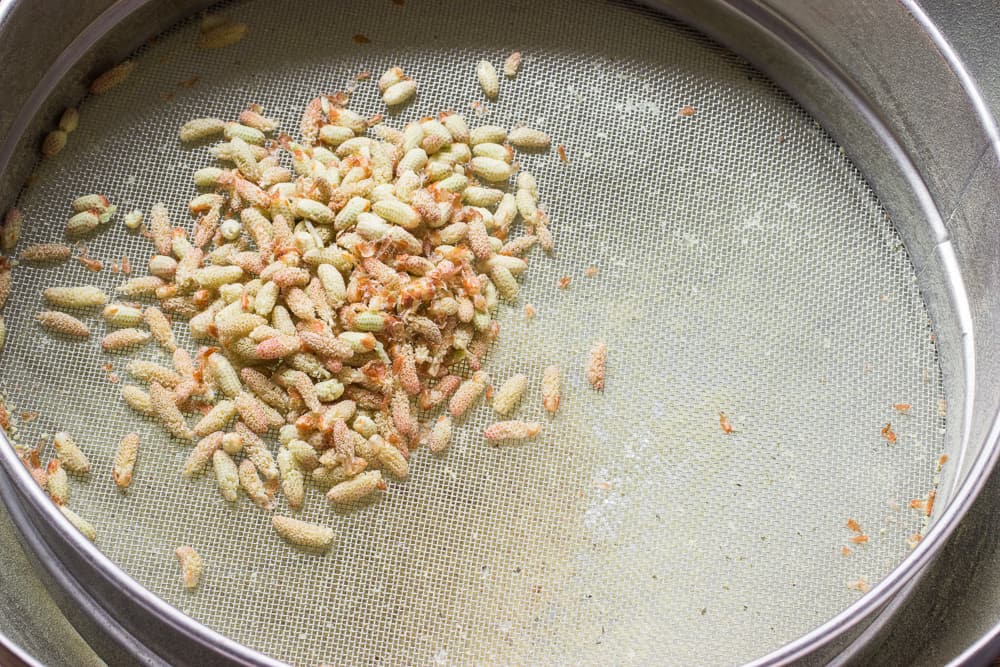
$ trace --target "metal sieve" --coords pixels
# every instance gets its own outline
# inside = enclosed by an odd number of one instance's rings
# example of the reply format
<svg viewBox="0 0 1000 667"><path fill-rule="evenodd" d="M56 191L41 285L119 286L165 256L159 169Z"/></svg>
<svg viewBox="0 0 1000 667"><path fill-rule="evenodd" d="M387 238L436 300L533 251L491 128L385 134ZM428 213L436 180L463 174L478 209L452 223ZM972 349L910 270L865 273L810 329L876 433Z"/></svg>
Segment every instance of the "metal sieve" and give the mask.
<svg viewBox="0 0 1000 667"><path fill-rule="evenodd" d="M196 49L198 15L181 21L135 51L136 73L112 93L81 102L81 125L61 155L38 164L16 201L28 220L22 245L59 240L72 196L102 191L124 211L165 201L174 223L190 227L191 171L214 162L207 147L186 150L175 140L178 126L197 116L234 117L256 102L294 134L304 105L317 94L355 87L350 108L367 115L385 111L373 81L356 83L356 74L399 65L421 85L418 99L385 119L393 126L452 107L473 125L527 123L549 132L568 154L527 155L520 162L537 176L556 240L555 256L532 255L518 304L500 310L501 335L486 364L495 379L523 371L532 381L522 414L546 424L538 441L514 448L488 448L480 435L494 417L485 404L464 420L446 457L414 453L410 478L365 508L337 512L312 488L300 517L334 526L336 546L325 556L296 551L270 530L269 516L244 498L235 508L222 501L210 478L183 481L178 471L189 450L131 411L118 396L128 358L103 354L96 342L68 343L41 332L34 322L43 287L92 283L112 292L126 277L73 264L16 268L0 380L11 413L38 414L7 432L14 443L30 447L56 430L69 429L94 462L90 478L73 480L71 506L98 527L97 553L51 509L6 447L1 458L13 484L2 491L29 545L65 574L59 583L123 647L116 660L266 664L653 664L711 664L786 660L837 636L829 628L869 619L946 537L912 502L938 492L937 515L959 512L993 453L984 443L971 448L970 332L961 281L945 244L929 254L925 236L941 222L918 186L891 171L860 171L822 125L758 70L702 34L643 6L587 0L572 6L521 2L465 3L275 3L247 0L210 9L251 26L246 39L218 52ZM89 254L110 264L124 256L141 272L152 251L148 240L125 229L119 221L87 242ZM521 75L503 83L498 102L484 104L473 71L478 59L500 62L514 48L526 54ZM143 439L135 484L123 495L109 480L116 442L131 429ZM136 44L135 24L148 4L84 58L88 75ZM553 362L567 370L562 410L549 420L536 397L542 369ZM823 121L856 144L859 163L908 165L886 132L880 159L866 135ZM197 592L183 591L172 551L181 543L196 546L207 564ZM608 386L602 394L588 389L583 372L587 349L598 338L610 345ZM95 23L108 26L130 7L116 6ZM185 322L176 321L178 341L194 352ZM857 545L847 519L856 520L869 541ZM74 313L102 333L99 314ZM166 361L151 345L136 356ZM722 431L719 412L731 420L735 433ZM54 98L80 84L66 78Z"/></svg>

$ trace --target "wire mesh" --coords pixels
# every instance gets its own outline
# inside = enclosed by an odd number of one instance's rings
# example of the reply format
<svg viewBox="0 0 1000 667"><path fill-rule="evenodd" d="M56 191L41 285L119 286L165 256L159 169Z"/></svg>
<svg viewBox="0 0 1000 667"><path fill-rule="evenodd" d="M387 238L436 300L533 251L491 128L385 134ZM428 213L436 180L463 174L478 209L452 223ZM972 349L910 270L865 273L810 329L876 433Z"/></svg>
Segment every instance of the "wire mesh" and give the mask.
<svg viewBox="0 0 1000 667"><path fill-rule="evenodd" d="M384 111L373 80L388 66L399 65L421 85L417 101L386 118L393 126L447 108L463 111L472 125L530 123L566 146L568 164L551 154L519 158L537 177L557 244L552 258L534 251L517 306L501 308L501 336L486 366L497 384L516 371L531 378L521 415L545 422L537 442L518 447L488 448L480 435L494 417L481 405L458 428L447 456L414 453L409 481L391 485L380 501L349 512L336 511L313 489L300 516L334 526L337 544L325 557L298 552L271 531L268 515L244 498L234 508L222 500L209 477L183 481L178 472L189 450L128 409L118 396L129 355L105 355L96 342L105 329L97 312L77 312L97 334L88 342L57 341L34 324L44 286L92 283L111 291L126 277L69 262L57 268L19 267L5 317L9 331L0 380L15 410L39 414L19 424L19 440L29 446L60 428L70 430L94 462L90 478L73 480L71 506L98 526L98 546L140 583L193 617L238 641L294 664L570 664L731 664L763 655L830 618L860 595L846 585L863 577L874 584L902 560L923 516L905 506L932 488L942 440L941 385L931 328L906 251L865 180L818 125L786 95L742 60L685 27L626 3L467 3L249 2L223 4L217 11L251 25L244 41L216 52L195 49L195 18L142 47L134 75L115 92L82 103L82 123L62 155L41 165L19 201L28 221L22 245L59 239L72 196L97 191L108 195L121 211L108 230L86 242L90 255L110 263L126 254L141 274L151 252L149 241L121 226L121 212L165 201L176 225L191 226L185 203L195 192L189 173L213 162L207 147L184 150L175 131L188 118L207 115L231 118L256 101L295 135L300 111L312 96L348 87L362 70L375 76L357 85L350 107L367 114ZM499 101L486 104L475 81L474 64L483 57L497 64L514 48L525 53L521 76L503 81ZM130 429L143 441L134 484L124 495L110 481L115 444ZM564 367L563 407L553 420L543 414L538 396L541 370L553 362ZM191 543L207 562L202 584L194 594L182 590L173 549ZM599 338L610 346L606 391L590 391L582 374L588 347ZM845 557L849 516L871 537ZM183 321L174 328L182 345L195 350ZM890 421L899 440L889 445L879 432ZM167 361L152 344L135 356ZM731 420L735 434L720 429L719 410Z"/></svg>

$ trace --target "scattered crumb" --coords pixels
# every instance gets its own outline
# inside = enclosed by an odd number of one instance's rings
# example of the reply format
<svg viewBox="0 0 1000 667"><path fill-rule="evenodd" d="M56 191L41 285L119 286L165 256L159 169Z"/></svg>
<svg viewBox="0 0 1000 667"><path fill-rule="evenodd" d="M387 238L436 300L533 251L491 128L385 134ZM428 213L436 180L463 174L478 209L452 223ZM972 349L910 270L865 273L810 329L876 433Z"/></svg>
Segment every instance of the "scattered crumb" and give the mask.
<svg viewBox="0 0 1000 667"><path fill-rule="evenodd" d="M863 534L850 537L848 541L849 541L855 544L863 544L868 543L870 539L868 535Z"/></svg>
<svg viewBox="0 0 1000 667"><path fill-rule="evenodd" d="M594 266L590 266L585 269L585 276L589 277L593 277L597 275L599 271L598 267Z"/></svg>
<svg viewBox="0 0 1000 667"><path fill-rule="evenodd" d="M358 33L353 36L352 39L355 43L362 44L368 44L371 40L366 36L362 34Z"/></svg>
<svg viewBox="0 0 1000 667"><path fill-rule="evenodd" d="M723 412L719 411L718 413L719 417L719 421L722 431L726 434L733 434L735 431L732 424L728 418Z"/></svg>
<svg viewBox="0 0 1000 667"><path fill-rule="evenodd" d="M695 108L691 106L683 106L678 111L679 115L687 117L693 116L696 112Z"/></svg>
<svg viewBox="0 0 1000 667"><path fill-rule="evenodd" d="M93 272L100 272L103 268L103 263L99 260L83 256L77 258L79 262L85 266L89 270Z"/></svg>
<svg viewBox="0 0 1000 667"><path fill-rule="evenodd" d="M562 276L558 281L558 289L567 289L571 282L572 278L569 276Z"/></svg>
<svg viewBox="0 0 1000 667"><path fill-rule="evenodd" d="M847 586L849 589L858 591L862 593L865 593L869 591L871 587L866 578L862 577L857 580L853 582L848 583Z"/></svg>
<svg viewBox="0 0 1000 667"><path fill-rule="evenodd" d="M896 435L892 428L891 422L885 425L881 430L881 436L889 443L895 443L897 439Z"/></svg>
<svg viewBox="0 0 1000 667"><path fill-rule="evenodd" d="M784 143L786 140L785 136L783 135L779 135L777 138L778 143Z"/></svg>
<svg viewBox="0 0 1000 667"><path fill-rule="evenodd" d="M118 374L114 372L108 374L107 378L110 383L117 384L120 380L120 378Z"/></svg>
<svg viewBox="0 0 1000 667"><path fill-rule="evenodd" d="M908 413L911 408L911 404L907 403L897 403L892 406L897 412L902 413Z"/></svg>
<svg viewBox="0 0 1000 667"><path fill-rule="evenodd" d="M557 152L560 160L564 163L569 163L570 160L568 158L565 146L562 144L557 145Z"/></svg>
<svg viewBox="0 0 1000 667"><path fill-rule="evenodd" d="M922 535L916 533L911 535L906 539L907 545L909 549L913 550L922 539Z"/></svg>
<svg viewBox="0 0 1000 667"><path fill-rule="evenodd" d="M842 546L840 550L840 552L843 557L847 557L849 556L853 553L851 549L850 548L846 546Z"/></svg>
<svg viewBox="0 0 1000 667"><path fill-rule="evenodd" d="M536 314L536 310L532 304L526 304L524 310L525 318L530 320L534 318Z"/></svg>
<svg viewBox="0 0 1000 667"><path fill-rule="evenodd" d="M944 465L949 459L949 456L946 454L942 454L937 461L937 469L940 471Z"/></svg>
<svg viewBox="0 0 1000 667"><path fill-rule="evenodd" d="M371 76L371 72L366 70L359 73L355 76L355 80L359 81L363 81L368 80Z"/></svg>
<svg viewBox="0 0 1000 667"><path fill-rule="evenodd" d="M849 518L845 524L847 528L853 532L861 534L863 532L858 522L852 518Z"/></svg>
<svg viewBox="0 0 1000 667"><path fill-rule="evenodd" d="M20 414L20 417L23 422L29 422L33 421L39 417L39 413L36 411L25 411Z"/></svg>
<svg viewBox="0 0 1000 667"><path fill-rule="evenodd" d="M131 271L130 261L127 255L123 255L121 263L121 272L127 275L130 275Z"/></svg>

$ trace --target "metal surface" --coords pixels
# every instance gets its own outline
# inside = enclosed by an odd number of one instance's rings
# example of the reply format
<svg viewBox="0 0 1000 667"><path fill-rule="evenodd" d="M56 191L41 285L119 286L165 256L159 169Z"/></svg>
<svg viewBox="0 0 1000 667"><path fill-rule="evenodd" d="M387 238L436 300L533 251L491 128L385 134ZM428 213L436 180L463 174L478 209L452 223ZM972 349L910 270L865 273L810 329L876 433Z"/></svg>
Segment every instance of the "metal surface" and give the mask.
<svg viewBox="0 0 1000 667"><path fill-rule="evenodd" d="M604 622L629 615L629 628L654 626L663 615L686 620L685 613L720 647L714 659L747 659L802 633L849 602L845 584L862 562L873 581L894 566L905 552L902 540L913 528L903 522L888 523L885 496L921 496L933 478L932 464L939 452L933 350L912 273L876 203L835 147L786 99L732 58L687 33L616 7L611 19L595 16L592 36L584 29L553 51L551 32L559 14L522 14L533 23L516 31L530 53L536 53L537 90L531 86L530 67L518 83L526 87L505 107L504 99L490 120L538 122L537 113L577 156L567 170L553 161L534 165L555 219L576 217L582 192L592 214L560 228L563 251L555 262L534 261L525 296L563 324L580 320L577 334L554 341L551 348L540 347L537 362L564 355L567 368L595 334L591 319L613 311L619 319L597 329L623 350L615 387L600 401L580 390L569 395L585 409L564 440L553 431L545 449L561 455L559 469L543 475L552 458L542 458L537 448L503 453L505 462L470 439L446 464L427 460L402 493L372 510L365 526L384 525L382 553L414 556L402 541L445 500L435 501L435 491L452 498L455 489L488 500L504 496L504 504L464 510L481 542L459 543L472 559L455 559L452 548L416 556L428 571L457 577L445 590L475 592L463 609L469 640L419 647L422 655L463 660L468 654L502 646L503 655L564 655L581 630L596 631ZM147 143L143 163L123 163L111 153L95 163L86 160L103 140L101 125L86 129L65 157L81 168L47 168L73 191L105 184L111 169L132 169L136 183L118 181L118 198L146 205L170 182L175 192L190 192L181 170L166 169L194 159L173 152L172 135L177 122L199 110L219 113L220 105L198 91L180 94L172 106L151 111L135 102L153 98L193 57L180 49L167 64L95 109L108 122L119 120L114 141L124 147ZM79 493L81 509L101 509L102 549L168 599L179 601L170 549L170 525L157 525L164 547L153 556L135 553L134 523L154 519L148 502L143 513L139 488L127 504L94 480ZM424 84L420 105L411 114L437 109L456 96L449 85L462 86L462 95L476 95L468 65L479 51L449 58L448 46L468 46L470 36L502 56L504 45L489 44L488 20L483 34L439 36L439 56L401 54L395 57ZM96 418L78 397L81 384L107 394L96 353L75 356L65 395L94 442L112 442L132 417L115 403L113 393L101 400ZM547 613L523 627L494 614L520 609L513 575L542 570L511 562L505 572L504 551L493 546L516 543L518 561L540 556L546 563L540 589L546 594L538 604ZM27 318L37 305L26 297L10 312L13 348L22 356L2 370L26 381L17 385L36 402L28 381L54 365L36 342L20 338L16 321ZM267 96L287 93L268 107L292 110L288 92L264 87L198 61L203 90L230 84L248 98L227 100L230 113ZM910 438L925 450L887 449L876 437L891 402L915 394ZM393 604L420 588L390 566L364 589L357 604ZM849 561L836 556L836 546L848 536L841 527L846 513L866 523L886 527L869 552ZM361 22L367 34L379 34L370 14L342 18L324 35L298 34L296 38L325 46L324 56L345 63L338 51ZM629 56L622 68L602 59L581 73L583 48L612 26L631 37L602 56ZM644 647L607 622L600 644L580 650L583 662L619 655L623 643L642 661ZM188 510L196 503L217 504L207 484L188 492L165 473L150 490ZM202 618L247 582L246 561L234 567L228 595L224 584L186 604ZM50 224L32 231L49 239L66 193L46 192L45 172L38 183L35 217ZM278 71L304 63L277 61L249 41L224 62ZM313 71L335 88L361 66L375 70L390 63L376 40L363 61L344 66L338 78L322 66ZM594 262L603 268L591 287L579 277L579 289L561 297L551 289L556 277ZM731 629L747 599L745 634L762 643L749 648L719 645L715 621ZM628 174L646 188L632 188L604 166L621 164L615 141L631 142L640 171ZM621 590L621 580L637 580L670 596L670 606L638 603ZM250 589L267 589L268 577L306 580L305 568L323 567L298 558L279 560L282 573L249 580ZM421 619L423 632L408 641L456 637L446 622L428 621L418 608L403 612L403 619ZM347 639L351 657L363 656L370 646L407 640L373 632L364 639ZM141 464L147 471L176 469L177 448L164 447ZM353 546L343 553L331 580L356 575L355 562L371 563ZM258 540L264 536L257 513L242 507L235 521L247 521L241 539ZM523 488L532 520L497 521L497 510L517 512L519 498L510 489ZM727 439L716 430L714 410L724 408L744 431ZM521 322L516 311L508 312L504 340L538 336ZM256 642L290 626L242 623L231 635L245 630ZM501 344L492 366L502 375L523 360ZM699 113L686 126L661 99L696 105ZM78 280L85 275L22 274L29 293L45 279ZM91 246L95 253L119 251L124 237L120 230ZM619 228L596 225L596 219L620 217L622 191L633 196ZM671 517L670 540L648 515L665 509ZM659 47L665 41L689 56L664 62ZM230 542L219 541L213 563L232 558ZM717 173L745 173L756 178L719 184ZM672 654L695 660L691 645L671 643ZM501 639L476 632L477 624L499 624ZM557 638L550 646L531 645L532 632ZM577 598L596 601L575 615L566 612ZM64 407L38 405L44 414L70 418ZM843 484L847 482L858 511L845 510ZM389 613L385 630L412 625ZM579 136L580 122L591 118L595 136ZM624 116L610 131L597 130L607 117ZM577 438L594 449L559 449ZM584 494L570 503L554 487ZM761 372L773 378L771 391L761 391ZM614 280L621 292L609 295L602 280ZM825 607L797 608L794 601L823 602ZM776 629L760 632L776 616L786 619ZM781 336L784 355L777 359L772 340ZM276 28L294 12L261 23ZM790 551L803 554L790 566L781 560ZM647 331L667 329L651 347ZM840 325L848 312L857 326L846 331ZM552 520L568 533L553 541ZM849 443L846 453L827 446L828 441ZM658 211L671 210L671 219L661 226ZM916 258L919 268L932 271L928 258ZM767 589L779 577L792 587ZM730 561L691 557L719 553ZM767 571L766 562L781 563L781 572ZM448 524L449 535L472 534ZM282 545L268 544L271 554L282 554ZM706 222L705 202L717 210ZM636 415L635 404L655 406ZM641 293L638 303L619 294ZM699 335L705 329L720 332L714 338ZM487 481L472 471L492 470ZM815 395L800 392L815 382ZM669 480L671 485L650 484L649 480ZM650 66L661 76L649 77Z"/></svg>

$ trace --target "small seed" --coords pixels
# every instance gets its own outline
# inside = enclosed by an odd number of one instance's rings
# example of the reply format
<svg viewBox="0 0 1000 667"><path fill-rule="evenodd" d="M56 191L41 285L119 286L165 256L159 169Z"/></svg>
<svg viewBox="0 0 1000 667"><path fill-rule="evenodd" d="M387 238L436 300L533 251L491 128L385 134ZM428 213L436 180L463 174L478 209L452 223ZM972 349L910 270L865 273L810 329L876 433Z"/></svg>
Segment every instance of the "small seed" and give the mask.
<svg viewBox="0 0 1000 667"><path fill-rule="evenodd" d="M250 499L257 505L263 509L270 510L273 506L273 501L258 473L257 469L249 459L245 459L238 465L238 474L241 487Z"/></svg>
<svg viewBox="0 0 1000 667"><path fill-rule="evenodd" d="M193 434L185 420L183 415L177 407L174 400L173 393L154 380L150 386L150 403L153 415L159 419L168 432L175 437L184 440L192 440Z"/></svg>
<svg viewBox="0 0 1000 667"><path fill-rule="evenodd" d="M447 414L439 416L432 429L429 439L428 446L431 452L436 454L444 451L448 446L450 442L452 425L451 419Z"/></svg>
<svg viewBox="0 0 1000 667"><path fill-rule="evenodd" d="M200 555L190 546L185 545L178 547L175 551L175 555L180 565L182 585L186 589L191 590L197 587L203 570L203 561Z"/></svg>
<svg viewBox="0 0 1000 667"><path fill-rule="evenodd" d="M477 65L476 71L478 80L483 91L486 97L490 99L495 99L499 93L499 80L495 67L488 61L482 60Z"/></svg>
<svg viewBox="0 0 1000 667"><path fill-rule="evenodd" d="M137 65L132 60L126 60L107 70L93 80L89 88L91 94L98 95L104 94L119 85L127 79Z"/></svg>
<svg viewBox="0 0 1000 667"><path fill-rule="evenodd" d="M279 467L282 491L289 506L294 509L301 507L304 501L305 491L305 477L292 453L287 448L280 448L277 455L277 463Z"/></svg>

